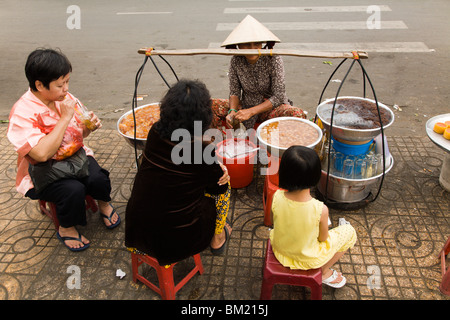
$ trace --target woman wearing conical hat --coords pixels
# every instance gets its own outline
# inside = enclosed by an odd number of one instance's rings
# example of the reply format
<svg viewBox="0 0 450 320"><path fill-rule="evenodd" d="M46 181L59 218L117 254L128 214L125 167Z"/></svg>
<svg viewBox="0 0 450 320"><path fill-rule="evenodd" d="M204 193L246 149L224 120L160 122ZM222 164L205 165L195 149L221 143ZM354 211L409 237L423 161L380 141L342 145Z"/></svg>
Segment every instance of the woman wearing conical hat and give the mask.
<svg viewBox="0 0 450 320"><path fill-rule="evenodd" d="M291 105L285 91L285 74L283 62L281 56L242 55L232 56L229 69L229 81L230 95L229 100L216 98L213 102L213 109L214 115L213 126L217 128L221 126L224 118L230 128L238 122L243 123L247 129L253 128L255 124L275 117L290 116L306 118L306 114L301 109ZM221 47L245 49L262 49L264 43L266 48L271 49L275 43L280 41L274 34L249 14L230 34Z"/></svg>

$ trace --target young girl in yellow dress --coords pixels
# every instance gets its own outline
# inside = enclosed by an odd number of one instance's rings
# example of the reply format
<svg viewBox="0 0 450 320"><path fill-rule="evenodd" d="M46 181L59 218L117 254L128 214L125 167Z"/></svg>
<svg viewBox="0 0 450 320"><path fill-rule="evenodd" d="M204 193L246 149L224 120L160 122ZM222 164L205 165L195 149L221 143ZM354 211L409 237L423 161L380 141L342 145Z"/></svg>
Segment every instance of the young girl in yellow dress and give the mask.
<svg viewBox="0 0 450 320"><path fill-rule="evenodd" d="M314 150L300 146L292 146L285 151L281 159L279 171L279 187L286 190L278 190L273 196L272 210L274 227L271 231L270 236L271 244L275 255L281 264L292 269L300 269L304 270L322 268L322 283L338 289L346 284L346 278L340 273L330 267L340 259L348 249L353 247L357 238L354 228L349 224L342 225L332 229L328 230L328 207L320 201L313 198L310 193L310 188L315 186L319 182L321 174L321 166L319 158Z"/></svg>

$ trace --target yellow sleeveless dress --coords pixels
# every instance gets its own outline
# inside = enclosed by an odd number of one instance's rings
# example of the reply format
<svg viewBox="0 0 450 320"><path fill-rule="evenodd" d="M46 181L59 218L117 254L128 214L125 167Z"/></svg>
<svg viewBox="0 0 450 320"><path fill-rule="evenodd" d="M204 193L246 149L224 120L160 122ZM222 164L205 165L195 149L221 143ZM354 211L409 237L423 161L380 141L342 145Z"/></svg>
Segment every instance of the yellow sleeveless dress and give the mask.
<svg viewBox="0 0 450 320"><path fill-rule="evenodd" d="M336 252L343 252L354 246L357 238L356 232L352 226L348 224L339 226L330 230L328 239L323 242L318 241L319 231L319 224L323 206L322 202L314 198L306 202L300 202L291 200L285 197L283 190L278 190L273 197L272 207L274 228L270 231L270 238L273 251L279 262L284 266L293 269L300 269L305 270L318 268L322 266L332 258Z"/></svg>

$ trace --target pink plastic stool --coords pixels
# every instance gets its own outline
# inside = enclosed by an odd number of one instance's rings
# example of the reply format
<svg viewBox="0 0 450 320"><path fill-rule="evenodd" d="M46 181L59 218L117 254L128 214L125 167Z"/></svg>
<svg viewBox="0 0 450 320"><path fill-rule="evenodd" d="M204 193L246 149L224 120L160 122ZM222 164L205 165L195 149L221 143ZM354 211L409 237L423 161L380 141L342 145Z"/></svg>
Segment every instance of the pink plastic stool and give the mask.
<svg viewBox="0 0 450 320"><path fill-rule="evenodd" d="M44 214L48 216L53 221L56 231L60 230L59 229L59 222L57 217L56 208L55 204L51 202L47 202L44 200L39 200L39 206L42 214L44 215ZM98 207L95 201L91 196L87 195L85 199L86 203L86 210L91 210L93 213L98 211Z"/></svg>
<svg viewBox="0 0 450 320"><path fill-rule="evenodd" d="M260 300L270 300L274 283L275 284L280 284L302 286L310 287L311 291L311 300L322 300L322 274L321 269L299 270L293 270L280 264L273 253L269 239L267 242L267 246L265 260L263 270L263 279Z"/></svg>
<svg viewBox="0 0 450 320"><path fill-rule="evenodd" d="M174 284L173 269L177 263L174 263L168 266L161 266L156 258L143 254L131 253L132 263L132 274L134 282L140 281L146 285L151 289L160 295L163 300L175 300L175 295L198 271L201 275L204 271L200 256L200 254L196 254L193 256L195 263L195 267L176 285ZM139 273L139 267L143 262L154 268L157 274L159 287L147 279Z"/></svg>

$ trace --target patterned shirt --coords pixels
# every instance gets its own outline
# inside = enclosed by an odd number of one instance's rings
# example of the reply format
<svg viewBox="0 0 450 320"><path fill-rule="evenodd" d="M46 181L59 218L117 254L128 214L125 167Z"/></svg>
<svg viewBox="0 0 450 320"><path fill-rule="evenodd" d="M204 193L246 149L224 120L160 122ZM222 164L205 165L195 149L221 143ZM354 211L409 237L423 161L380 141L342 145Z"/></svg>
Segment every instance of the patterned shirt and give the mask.
<svg viewBox="0 0 450 320"><path fill-rule="evenodd" d="M283 62L280 56L262 56L253 64L248 63L245 56L233 56L230 63L229 74L230 95L238 96L243 108L249 108L260 104L267 99L271 102L274 109L282 104L289 104L285 89L285 74Z"/></svg>

